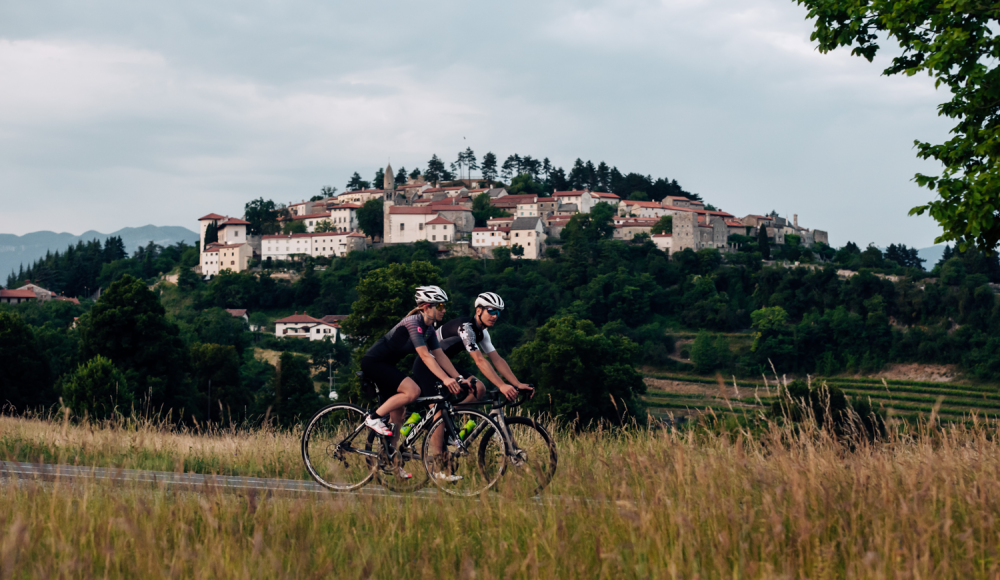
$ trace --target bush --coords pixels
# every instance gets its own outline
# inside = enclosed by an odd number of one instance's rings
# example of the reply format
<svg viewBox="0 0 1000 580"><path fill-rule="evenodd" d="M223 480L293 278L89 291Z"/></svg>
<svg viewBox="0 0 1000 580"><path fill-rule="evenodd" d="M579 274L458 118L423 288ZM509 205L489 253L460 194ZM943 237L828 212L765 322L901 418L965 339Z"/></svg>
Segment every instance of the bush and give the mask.
<svg viewBox="0 0 1000 580"><path fill-rule="evenodd" d="M78 416L87 416L99 420L109 418L116 414L121 414L122 410L130 408L134 400L134 396L124 374L107 358L97 354L88 361L78 366L74 372L63 379L61 390L64 405L69 408Z"/></svg>

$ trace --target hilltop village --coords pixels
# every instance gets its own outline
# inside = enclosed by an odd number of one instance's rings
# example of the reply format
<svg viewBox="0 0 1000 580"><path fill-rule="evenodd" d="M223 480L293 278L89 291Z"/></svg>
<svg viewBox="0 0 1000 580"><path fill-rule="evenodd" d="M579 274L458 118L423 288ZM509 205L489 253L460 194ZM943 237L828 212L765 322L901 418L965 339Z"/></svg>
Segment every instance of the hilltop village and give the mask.
<svg viewBox="0 0 1000 580"><path fill-rule="evenodd" d="M687 197L669 196L660 202L623 199L614 193L587 190L555 191L550 195L509 194L505 187L483 187L491 184L479 180L465 179L432 184L417 176L397 185L391 165L385 169L382 189L361 189L319 199L288 204L280 222L301 222L300 233L248 236L247 220L211 213L199 219L201 256L200 274L211 277L224 270L245 271L256 260L263 262L309 256L335 257L381 245L408 244L423 241L435 244L442 255L465 255L490 258L497 247L509 248L517 259L544 259L547 239L557 238L575 214L590 213L597 204L609 204L615 208L613 239L627 241L646 236L667 253L712 248L724 253L735 250L730 235L758 237L762 228L771 243L783 245L788 234L798 236L805 247L829 243L827 231L800 227L796 215L790 220L775 214L738 217L722 210L706 209L705 203ZM382 201L383 225L382 235L366 236L361 230L357 213L370 200ZM477 228L472 210L476 199L487 195L489 205L507 216L491 218ZM671 216L672 232L651 234L655 224L665 216Z"/></svg>

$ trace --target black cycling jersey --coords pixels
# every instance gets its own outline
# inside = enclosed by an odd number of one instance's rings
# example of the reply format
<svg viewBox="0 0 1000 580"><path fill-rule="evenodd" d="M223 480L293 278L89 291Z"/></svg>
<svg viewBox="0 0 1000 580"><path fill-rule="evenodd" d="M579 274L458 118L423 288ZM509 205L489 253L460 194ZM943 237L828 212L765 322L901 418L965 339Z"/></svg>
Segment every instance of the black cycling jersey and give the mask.
<svg viewBox="0 0 1000 580"><path fill-rule="evenodd" d="M437 337L444 352L450 358L458 354L463 348L470 353L480 349L485 354L495 351L488 330L477 325L474 316L456 318L446 323L437 330Z"/></svg>
<svg viewBox="0 0 1000 580"><path fill-rule="evenodd" d="M418 346L425 346L432 351L440 347L438 339L432 326L425 323L422 314L417 313L404 318L366 352L365 357L381 362L393 365L409 354L415 353Z"/></svg>

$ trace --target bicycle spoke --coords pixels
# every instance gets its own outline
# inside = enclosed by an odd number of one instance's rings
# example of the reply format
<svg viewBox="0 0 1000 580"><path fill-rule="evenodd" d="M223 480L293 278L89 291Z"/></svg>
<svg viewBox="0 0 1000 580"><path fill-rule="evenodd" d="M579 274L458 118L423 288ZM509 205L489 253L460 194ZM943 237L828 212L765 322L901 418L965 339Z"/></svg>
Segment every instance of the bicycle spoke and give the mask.
<svg viewBox="0 0 1000 580"><path fill-rule="evenodd" d="M370 444L364 445L368 429L355 433L364 420L364 411L352 405L340 404L321 409L309 422L303 435L302 452L308 472L319 483L331 489L342 491L357 489L368 483L372 478L377 459L362 453L366 450L375 455L381 453L381 439L377 438Z"/></svg>
<svg viewBox="0 0 1000 580"><path fill-rule="evenodd" d="M549 484L557 468L557 458L555 446L547 431L532 419L521 417L506 417L506 424L511 437L513 451L508 458L509 467L500 487L503 491L520 496L537 494Z"/></svg>
<svg viewBox="0 0 1000 580"><path fill-rule="evenodd" d="M449 434L443 417L433 424L423 445L425 465L432 481L441 489L450 494L464 496L475 495L492 487L503 473L505 468L505 448L503 440L494 422L479 411L462 410L454 412L454 421L459 432L469 424L475 426L459 440Z"/></svg>

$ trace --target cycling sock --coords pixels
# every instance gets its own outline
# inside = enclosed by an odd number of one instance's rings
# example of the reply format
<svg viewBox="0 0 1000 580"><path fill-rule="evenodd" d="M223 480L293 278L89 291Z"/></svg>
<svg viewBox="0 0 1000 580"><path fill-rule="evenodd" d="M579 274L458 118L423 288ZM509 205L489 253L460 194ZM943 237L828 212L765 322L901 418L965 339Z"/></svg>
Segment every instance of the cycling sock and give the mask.
<svg viewBox="0 0 1000 580"><path fill-rule="evenodd" d="M384 416L382 416L378 415L377 410L374 410L369 413L369 417L373 419L378 420L384 419Z"/></svg>

